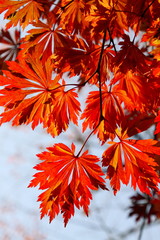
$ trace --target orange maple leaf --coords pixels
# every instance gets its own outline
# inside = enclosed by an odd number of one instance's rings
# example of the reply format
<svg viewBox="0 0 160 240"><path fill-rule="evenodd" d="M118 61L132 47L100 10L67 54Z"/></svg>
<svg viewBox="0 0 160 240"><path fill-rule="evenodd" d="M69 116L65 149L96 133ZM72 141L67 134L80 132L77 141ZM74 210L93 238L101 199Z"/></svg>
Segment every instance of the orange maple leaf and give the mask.
<svg viewBox="0 0 160 240"><path fill-rule="evenodd" d="M52 136L54 136L58 135L63 131L67 130L68 127L71 120L74 124L78 125L78 116L80 111L81 111L79 102L77 99L78 95L77 94L73 89L66 91L65 90L65 81L63 81L63 86L62 84L61 88L55 89L51 95L52 98L53 96L54 101L53 110L48 122L46 126L46 128L48 124L48 132L52 134ZM56 129L56 133L55 131Z"/></svg>
<svg viewBox="0 0 160 240"><path fill-rule="evenodd" d="M22 54L26 54L33 51L39 53L39 58L43 57L43 60L46 59L54 53L54 55L57 51L58 50L63 48L61 47L68 48L69 44L69 37L64 35L59 31L55 29L53 24L54 22L54 15L52 16L53 20L48 22L48 23L41 22L40 20L36 23L31 24L37 29L32 29L27 32L28 33L23 40L24 44L21 44Z"/></svg>
<svg viewBox="0 0 160 240"><path fill-rule="evenodd" d="M1 124L12 120L12 125L19 125L23 123L26 124L32 123L33 130L39 123L43 123L43 127L47 128L48 132L55 136L59 135L62 131L67 129L70 120L77 124L77 117L79 113L80 109L80 104L76 99L77 95L73 89L65 92L64 87L57 82L61 79L57 76L52 80L52 71L53 65L50 59L43 64L38 58L35 59L28 56L27 63L23 58L19 63L13 62L8 62L9 68L12 72L7 71L3 71L6 76L0 76L0 85L5 87L0 90L1 97L0 100L0 105L5 107L4 111L1 115Z"/></svg>
<svg viewBox="0 0 160 240"><path fill-rule="evenodd" d="M20 23L23 29L31 23L33 22L37 22L40 16L40 12L42 12L44 11L41 1L31 0L24 0L18 1L4 0L3 6L4 10L7 8L7 10L5 13L4 18L6 18L10 20L6 25L6 29L11 28L9 27L15 26L19 23Z"/></svg>
<svg viewBox="0 0 160 240"><path fill-rule="evenodd" d="M29 187L36 187L39 183L39 189L46 190L39 196L38 201L41 201L40 207L41 209L41 217L44 217L44 215L48 215L51 222L60 211L63 215L65 225L66 225L71 216L74 215L74 208L77 207L78 208L82 207L86 215L88 215L88 207L92 198L90 190L96 190L99 188L106 189L102 176L104 175L101 169L97 164L99 161L98 157L88 154L88 151L84 152L81 156L75 154L75 145L73 144L71 145L71 149L65 145L61 143L53 145L55 146L46 149L49 150L37 155L42 162L33 168L40 171L34 175L34 179L30 183Z"/></svg>
<svg viewBox="0 0 160 240"><path fill-rule="evenodd" d="M115 130L117 127L118 122L119 123L120 119L123 119L124 115L124 113L121 104L123 102L124 98L128 99L128 101L130 101L124 91L120 90L115 91L117 90L108 91L108 89L106 85L105 84L102 88L102 115L101 117L100 100L100 95L99 91L96 91L90 92L86 101L87 104L85 109L81 116L81 119L84 119L83 125L83 131L85 131L87 127L88 127L93 130L95 129L95 132L103 143L109 138L114 139L115 135ZM103 119L100 118L103 117Z"/></svg>
<svg viewBox="0 0 160 240"><path fill-rule="evenodd" d="M120 72L117 73L111 81L112 84L114 84L118 82L118 84L114 87L115 91L117 90L121 90L125 91L128 98L124 98L124 102L126 107L130 110L135 110L133 109L144 111L144 107L146 107L147 100L149 93L150 86L147 81L149 80L145 77L146 76L140 74L137 72L130 70L128 70L125 74ZM147 87L145 88L144 89L144 84ZM130 98L130 101L127 99Z"/></svg>
<svg viewBox="0 0 160 240"><path fill-rule="evenodd" d="M150 139L146 140L140 140L126 139L127 135L127 129L124 133L120 128L120 131L116 133L119 138L119 142L112 142L110 147L103 153L103 166L108 166L107 172L107 176L110 180L110 182L115 194L120 188L120 183L128 185L130 181L132 186L135 190L137 186L142 192L151 195L151 190L158 191L158 184L160 180L155 168L157 164L154 157L156 155L160 155L160 151L159 147L154 146L158 141Z"/></svg>
<svg viewBox="0 0 160 240"><path fill-rule="evenodd" d="M61 14L60 24L60 28L64 29L71 33L73 32L73 29L77 33L80 28L81 30L83 25L82 22L84 22L85 11L87 3L86 1L82 0L76 0L72 1L68 0L64 0L63 2L62 0L62 5L59 11L59 14Z"/></svg>

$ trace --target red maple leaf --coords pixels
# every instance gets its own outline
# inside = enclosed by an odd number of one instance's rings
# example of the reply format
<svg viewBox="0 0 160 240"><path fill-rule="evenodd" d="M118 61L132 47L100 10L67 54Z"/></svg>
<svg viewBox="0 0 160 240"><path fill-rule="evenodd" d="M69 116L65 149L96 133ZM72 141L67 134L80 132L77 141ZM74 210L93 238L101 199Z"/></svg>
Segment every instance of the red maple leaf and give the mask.
<svg viewBox="0 0 160 240"><path fill-rule="evenodd" d="M88 151L84 152L81 156L75 154L75 146L76 145L72 144L71 149L65 145L61 143L62 144L56 144L52 147L46 149L49 150L37 155L42 162L33 168L40 171L34 175L34 179L30 183L29 187L36 187L39 183L39 189L46 190L39 196L38 201L41 201L40 207L41 209L41 217L44 217L44 215L48 215L51 222L55 217L55 216L61 212L63 215L65 225L66 225L71 216L74 215L74 211L75 207L80 208L82 207L86 215L88 215L88 207L92 198L90 190L96 190L99 188L106 189L102 176L104 175L101 169L97 164L99 161L98 157L88 154Z"/></svg>
<svg viewBox="0 0 160 240"><path fill-rule="evenodd" d="M103 153L103 166L108 166L107 172L107 176L110 180L110 182L115 194L120 188L120 183L127 184L131 183L131 185L134 189L139 188L141 192L151 195L151 190L159 191L158 190L159 176L155 168L158 165L155 161L155 156L160 154L160 148L155 146L158 141L150 139L146 140L140 140L126 139L128 135L126 134L128 129L124 131L120 129L116 131L119 139L119 142L111 142L112 145Z"/></svg>

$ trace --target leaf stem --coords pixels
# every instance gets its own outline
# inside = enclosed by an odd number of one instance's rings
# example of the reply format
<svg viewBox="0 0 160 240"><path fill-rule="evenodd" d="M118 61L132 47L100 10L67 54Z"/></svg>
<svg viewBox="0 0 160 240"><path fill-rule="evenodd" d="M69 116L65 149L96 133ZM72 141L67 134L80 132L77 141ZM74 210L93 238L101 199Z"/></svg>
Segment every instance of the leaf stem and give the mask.
<svg viewBox="0 0 160 240"><path fill-rule="evenodd" d="M100 122L99 122L97 126L93 129L84 142L81 148L76 156L76 157L80 157L79 156L82 151L88 140L91 136L98 126L99 126Z"/></svg>
<svg viewBox="0 0 160 240"><path fill-rule="evenodd" d="M140 228L139 237L138 235L138 240L141 240L143 231L145 226L145 219L144 217L142 224Z"/></svg>

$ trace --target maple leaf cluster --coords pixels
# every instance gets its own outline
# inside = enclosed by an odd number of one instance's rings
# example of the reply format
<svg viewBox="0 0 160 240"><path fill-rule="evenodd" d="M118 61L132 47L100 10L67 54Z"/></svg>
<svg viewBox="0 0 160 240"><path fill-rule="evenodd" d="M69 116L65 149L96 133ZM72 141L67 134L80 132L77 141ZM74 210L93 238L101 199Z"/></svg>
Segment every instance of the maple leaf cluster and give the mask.
<svg viewBox="0 0 160 240"><path fill-rule="evenodd" d="M152 196L153 193L159 194L159 160L160 150L157 137L160 132L160 37L160 0L141 0L137 2L133 0L60 0L56 1L46 0L23 0L19 1L5 0L0 0L0 13L4 13L4 19L8 20L5 27L0 33L0 79L0 104L4 109L0 116L0 124L12 121L12 125L31 124L32 130L40 123L53 138L65 132L71 122L81 128L80 119L82 123L82 133L87 130L91 131L78 153L75 153L75 145L72 143L70 148L62 143L55 144L37 156L41 162L34 168L38 171L28 187L34 187L38 185L43 192L39 197L41 212L41 216L48 215L51 222L57 214L62 213L66 225L76 208L83 208L87 216L90 202L92 195L91 190L106 189L105 179L109 180L110 185L115 193L120 190L122 184L130 185L135 189L139 189L142 193ZM101 158L83 151L91 135L95 135L101 144L110 144L103 153ZM152 126L156 127L154 139L137 140L134 136L148 129ZM81 109L80 98L81 90L89 86L90 91L86 97L85 110ZM30 28L24 36L22 34L26 27ZM13 26L15 30L11 33Z"/></svg>

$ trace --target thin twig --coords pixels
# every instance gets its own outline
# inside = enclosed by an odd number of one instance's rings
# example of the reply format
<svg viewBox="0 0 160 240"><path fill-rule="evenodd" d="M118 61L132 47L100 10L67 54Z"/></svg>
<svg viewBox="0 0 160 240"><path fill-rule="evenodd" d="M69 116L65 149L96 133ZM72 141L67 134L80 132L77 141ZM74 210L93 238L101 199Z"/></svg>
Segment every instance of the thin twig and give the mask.
<svg viewBox="0 0 160 240"><path fill-rule="evenodd" d="M138 240L141 240L143 231L145 226L145 219L144 217L142 224L140 228L139 237L138 235Z"/></svg>
<svg viewBox="0 0 160 240"><path fill-rule="evenodd" d="M143 12L141 15L141 17L144 17L145 14L151 6L155 1L156 0L153 0L147 7Z"/></svg>
<svg viewBox="0 0 160 240"><path fill-rule="evenodd" d="M105 43L106 39L106 32L107 32L105 28L104 33L103 39L102 46L99 59L97 68L97 72L99 77L99 88L100 104L100 122L103 118L103 114L102 109L103 111L102 105L103 101L102 96L102 89L101 74L101 70L100 70L102 58L104 50Z"/></svg>
<svg viewBox="0 0 160 240"><path fill-rule="evenodd" d="M112 42L113 46L114 49L117 54L117 52L116 47L113 39L111 35L111 33L109 29L110 28L107 29L109 34L110 40Z"/></svg>

